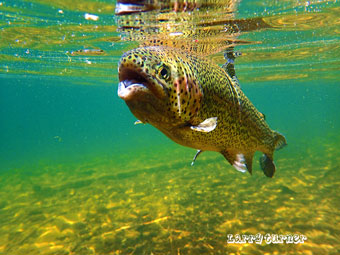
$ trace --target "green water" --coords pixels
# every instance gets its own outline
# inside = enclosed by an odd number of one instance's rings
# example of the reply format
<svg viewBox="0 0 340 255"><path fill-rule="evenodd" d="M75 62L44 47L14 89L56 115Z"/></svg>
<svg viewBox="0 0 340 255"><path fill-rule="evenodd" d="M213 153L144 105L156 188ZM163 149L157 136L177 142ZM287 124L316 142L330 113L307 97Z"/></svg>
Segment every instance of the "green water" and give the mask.
<svg viewBox="0 0 340 255"><path fill-rule="evenodd" d="M263 17L273 28L243 33L239 38L260 43L236 46L243 55L236 59L236 71L244 92L259 110L264 113L271 128L284 134L289 145L275 154L277 171L273 180L264 176L255 156L252 176L238 172L219 154L207 151L199 157L194 167L189 166L196 150L177 145L150 125L133 125L135 119L123 101L117 97L117 63L122 53L134 47L135 43L122 41L113 16L115 4L109 1L47 1L43 0L23 1L0 1L0 254L256 254L340 254L340 116L340 39L340 4L336 1L241 1L236 14L239 18ZM227 242L227 234L258 234L297 234L306 236L307 240L299 244L232 244ZM100 54L76 54L81 49L102 49ZM98 14L98 21L84 19L84 13ZM210 58L223 65L222 54L215 54Z"/></svg>

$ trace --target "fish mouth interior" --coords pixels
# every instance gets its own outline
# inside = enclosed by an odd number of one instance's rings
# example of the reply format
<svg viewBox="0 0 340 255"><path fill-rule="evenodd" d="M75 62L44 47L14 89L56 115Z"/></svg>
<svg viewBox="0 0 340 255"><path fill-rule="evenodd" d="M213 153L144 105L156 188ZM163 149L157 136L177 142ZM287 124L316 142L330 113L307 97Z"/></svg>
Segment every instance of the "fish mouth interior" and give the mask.
<svg viewBox="0 0 340 255"><path fill-rule="evenodd" d="M121 83L123 83L126 88L133 85L146 87L147 89L148 81L144 76L133 70L129 69L123 69L120 74L119 77Z"/></svg>

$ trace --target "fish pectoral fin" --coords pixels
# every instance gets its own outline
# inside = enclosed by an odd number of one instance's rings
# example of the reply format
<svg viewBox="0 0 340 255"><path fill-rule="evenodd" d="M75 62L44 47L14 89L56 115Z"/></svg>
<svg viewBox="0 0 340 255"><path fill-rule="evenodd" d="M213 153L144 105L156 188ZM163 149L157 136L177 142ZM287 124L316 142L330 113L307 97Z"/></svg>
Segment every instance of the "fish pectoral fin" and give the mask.
<svg viewBox="0 0 340 255"><path fill-rule="evenodd" d="M191 129L196 131L203 132L210 132L214 130L216 128L217 124L217 117L212 117L205 120L198 125L196 126L190 126Z"/></svg>
<svg viewBox="0 0 340 255"><path fill-rule="evenodd" d="M229 151L225 151L220 153L222 153L222 154L233 167L237 170L241 172L245 172L248 171L251 175L252 173L252 162L253 154L255 153L237 153Z"/></svg>
<svg viewBox="0 0 340 255"><path fill-rule="evenodd" d="M191 166L193 166L197 158L201 152L204 152L201 150L197 150L196 154L195 155L191 164Z"/></svg>

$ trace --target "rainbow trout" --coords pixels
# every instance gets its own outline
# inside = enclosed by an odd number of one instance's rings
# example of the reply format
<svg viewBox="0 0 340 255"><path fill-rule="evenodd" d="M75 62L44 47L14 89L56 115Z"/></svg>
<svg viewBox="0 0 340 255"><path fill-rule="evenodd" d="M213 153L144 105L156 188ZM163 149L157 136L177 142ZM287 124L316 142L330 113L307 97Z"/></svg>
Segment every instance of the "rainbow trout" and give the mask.
<svg viewBox="0 0 340 255"><path fill-rule="evenodd" d="M194 158L193 163L202 151L214 151L219 152L239 171L252 173L252 161L255 151L263 152L260 163L265 175L269 177L273 177L275 170L275 165L273 161L273 155L274 151L286 145L286 140L280 133L271 130L265 121L264 115L259 112L241 90L237 82L222 68L205 58L173 48L160 46L153 46L134 49L125 53L121 58L119 64L119 77L118 96L124 100L135 117L142 123L149 123L158 129L175 142L198 150Z"/></svg>

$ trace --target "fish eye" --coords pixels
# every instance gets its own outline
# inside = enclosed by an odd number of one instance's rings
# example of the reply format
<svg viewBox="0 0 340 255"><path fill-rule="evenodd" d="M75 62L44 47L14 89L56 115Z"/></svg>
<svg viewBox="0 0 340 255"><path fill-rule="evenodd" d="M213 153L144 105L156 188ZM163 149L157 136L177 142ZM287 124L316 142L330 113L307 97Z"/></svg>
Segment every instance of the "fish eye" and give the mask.
<svg viewBox="0 0 340 255"><path fill-rule="evenodd" d="M158 73L162 79L163 78L165 80L169 80L170 78L170 72L169 67L163 64L163 65L160 66Z"/></svg>

